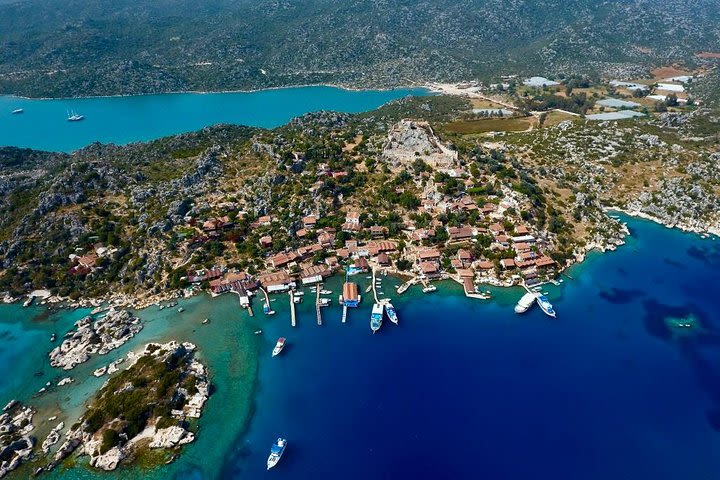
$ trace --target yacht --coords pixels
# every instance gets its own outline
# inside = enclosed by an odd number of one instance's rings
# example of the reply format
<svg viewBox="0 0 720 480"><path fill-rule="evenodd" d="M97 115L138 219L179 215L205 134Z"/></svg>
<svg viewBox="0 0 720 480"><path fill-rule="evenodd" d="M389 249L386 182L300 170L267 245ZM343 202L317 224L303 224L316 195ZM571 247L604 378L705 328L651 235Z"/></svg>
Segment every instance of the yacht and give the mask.
<svg viewBox="0 0 720 480"><path fill-rule="evenodd" d="M78 114L74 112L70 112L67 118L68 121L72 122L76 122L84 120L85 116Z"/></svg>
<svg viewBox="0 0 720 480"><path fill-rule="evenodd" d="M383 313L383 309L384 311L383 305L379 303L375 303L373 306L371 316L370 324L373 334L377 332L380 328L382 323Z"/></svg>
<svg viewBox="0 0 720 480"><path fill-rule="evenodd" d="M20 114L24 113L24 109L22 108L19 108L15 109L10 113L15 114Z"/></svg>
<svg viewBox="0 0 720 480"><path fill-rule="evenodd" d="M267 468L268 470L276 466L280 460L282 456L287 445L286 439L282 438L278 438L276 442L272 445L270 454L267 461Z"/></svg>
<svg viewBox="0 0 720 480"><path fill-rule="evenodd" d="M385 311L387 315L391 322L397 325L398 323L398 317L396 312L393 306L390 302L386 302L385 305Z"/></svg>
<svg viewBox="0 0 720 480"><path fill-rule="evenodd" d="M423 293L429 293L434 292L438 289L433 285L427 285L429 286L425 287L422 289Z"/></svg>
<svg viewBox="0 0 720 480"><path fill-rule="evenodd" d="M286 339L284 337L280 337L277 342L276 345L273 350L272 355L274 357L278 355L283 349L285 344Z"/></svg>
<svg viewBox="0 0 720 480"><path fill-rule="evenodd" d="M526 312L532 305L536 299L536 294L528 292L523 295L514 308L515 313L519 313L518 314Z"/></svg>
<svg viewBox="0 0 720 480"><path fill-rule="evenodd" d="M556 313L554 310L552 305L544 295L540 293L536 293L536 301L545 314L554 318L556 317Z"/></svg>

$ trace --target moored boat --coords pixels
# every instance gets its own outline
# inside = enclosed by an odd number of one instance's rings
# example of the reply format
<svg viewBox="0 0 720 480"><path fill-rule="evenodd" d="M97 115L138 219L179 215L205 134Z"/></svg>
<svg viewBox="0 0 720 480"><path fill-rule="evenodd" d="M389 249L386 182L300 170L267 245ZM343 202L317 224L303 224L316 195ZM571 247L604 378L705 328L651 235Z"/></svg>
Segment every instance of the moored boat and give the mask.
<svg viewBox="0 0 720 480"><path fill-rule="evenodd" d="M284 337L280 337L277 342L276 345L273 350L272 355L274 357L278 355L283 349L285 344L286 339Z"/></svg>
<svg viewBox="0 0 720 480"><path fill-rule="evenodd" d="M380 328L382 323L383 313L383 305L379 303L374 303L372 310L370 323L371 329L373 333L377 332Z"/></svg>
<svg viewBox="0 0 720 480"><path fill-rule="evenodd" d="M15 114L20 114L24 113L24 109L22 108L19 108L15 109L10 113Z"/></svg>
<svg viewBox="0 0 720 480"><path fill-rule="evenodd" d="M399 321L396 311L393 306L390 302L386 302L385 305L385 311L388 317L391 322L397 325Z"/></svg>
<svg viewBox="0 0 720 480"><path fill-rule="evenodd" d="M537 293L536 296L536 301L545 314L554 318L556 317L556 313L554 310L552 305L544 295Z"/></svg>
<svg viewBox="0 0 720 480"><path fill-rule="evenodd" d="M423 293L429 293L434 292L438 289L433 285L427 285L429 286L425 287L422 289Z"/></svg>
<svg viewBox="0 0 720 480"><path fill-rule="evenodd" d="M268 470L276 466L280 460L282 456L287 445L287 440L283 438L278 438L276 442L272 445L271 449L270 454L267 461L267 468Z"/></svg>
<svg viewBox="0 0 720 480"><path fill-rule="evenodd" d="M532 305L536 299L535 293L528 292L523 295L514 308L515 313L519 313L518 314L526 312Z"/></svg>
<svg viewBox="0 0 720 480"><path fill-rule="evenodd" d="M70 122L76 122L84 120L84 116L71 111L68 115L67 120Z"/></svg>

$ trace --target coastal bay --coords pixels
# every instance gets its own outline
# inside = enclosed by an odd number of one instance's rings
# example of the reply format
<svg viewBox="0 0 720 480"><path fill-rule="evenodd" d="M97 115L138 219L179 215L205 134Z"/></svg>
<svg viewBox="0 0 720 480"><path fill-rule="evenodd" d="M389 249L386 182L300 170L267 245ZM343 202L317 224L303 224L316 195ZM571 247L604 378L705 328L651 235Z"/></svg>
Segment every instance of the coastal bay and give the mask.
<svg viewBox="0 0 720 480"><path fill-rule="evenodd" d="M326 86L301 87L272 89L245 92L189 93L57 99L31 99L0 95L0 146L12 146L42 150L69 152L95 142L122 144L151 140L170 135L187 132L222 123L268 128L276 127L299 115L320 110L335 110L351 114L374 109L387 102L410 95L419 96L430 94L427 89L411 88L387 90L349 90ZM66 118L71 111L86 116L82 122L68 122ZM18 108L25 109L21 115L11 115L11 111Z"/></svg>
<svg viewBox="0 0 720 480"><path fill-rule="evenodd" d="M347 324L341 324L338 306L323 309L324 326L317 327L312 297L298 306L298 327L290 327L288 294L273 295L274 317L250 316L239 310L235 294L212 299L202 295L180 302L186 312L150 307L137 313L146 327L125 345L103 358L95 357L72 373L76 381L31 401L29 397L51 377L64 375L46 365L50 332L61 334L86 313L82 310L46 315L40 307L1 306L0 311L2 366L11 366L0 385L3 402L15 397L46 413L53 409L71 417L102 382L89 373L147 342L172 338L197 344L200 358L207 363L216 389L199 424L199 436L172 465L142 472L148 478L264 478L268 447L279 434L289 439L288 452L277 469L286 478L359 478L431 474L469 479L480 469L492 478L525 478L536 475L558 478L705 478L720 467L715 452L720 445L716 419L720 398L716 391L719 319L714 308L714 273L720 264L720 243L643 220L620 216L631 228L627 243L614 252L590 254L586 261L567 270L561 286L543 286L558 311L558 320L549 319L536 307L520 317L511 311L522 290L492 288L492 301L465 299L459 286L446 282L433 294L422 294L417 286L400 296L394 294L395 279L385 276L381 290L392 298L401 318L399 327L386 321L377 336L369 332L370 299L364 298L360 308L350 310ZM132 478L139 466L105 474L78 464L71 470L57 469L45 478ZM278 336L288 337L288 347L278 358L269 357ZM337 294L342 278L334 276L325 286ZM458 449L472 449L473 455L458 456ZM369 280L357 275L362 291Z"/></svg>

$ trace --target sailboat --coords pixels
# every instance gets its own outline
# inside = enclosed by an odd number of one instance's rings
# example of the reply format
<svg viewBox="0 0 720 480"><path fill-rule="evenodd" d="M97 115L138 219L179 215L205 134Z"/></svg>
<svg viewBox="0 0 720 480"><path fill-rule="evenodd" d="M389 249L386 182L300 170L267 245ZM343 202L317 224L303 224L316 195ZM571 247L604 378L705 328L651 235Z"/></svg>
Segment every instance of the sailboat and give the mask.
<svg viewBox="0 0 720 480"><path fill-rule="evenodd" d="M75 113L74 111L70 111L68 114L67 120L71 122L76 122L84 120L85 116Z"/></svg>

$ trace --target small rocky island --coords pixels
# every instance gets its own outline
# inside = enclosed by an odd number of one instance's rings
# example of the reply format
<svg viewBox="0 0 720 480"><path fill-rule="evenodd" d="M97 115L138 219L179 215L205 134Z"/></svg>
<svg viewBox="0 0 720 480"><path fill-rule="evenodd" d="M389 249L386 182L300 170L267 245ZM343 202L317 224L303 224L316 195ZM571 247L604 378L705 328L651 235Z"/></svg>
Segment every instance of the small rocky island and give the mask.
<svg viewBox="0 0 720 480"><path fill-rule="evenodd" d="M103 318L96 320L91 316L86 316L75 323L76 330L68 332L62 344L51 351L49 355L50 363L53 367L69 370L82 363L86 362L95 353L103 355L125 343L143 328L139 318L132 316L127 310L109 311Z"/></svg>
<svg viewBox="0 0 720 480"><path fill-rule="evenodd" d="M187 419L198 418L209 395L209 386L205 366L194 358L195 344L172 342L164 344L149 343L140 354L129 355L134 363L127 369L110 378L90 403L86 411L65 435L66 440L59 448L46 470L52 469L75 451L80 455L89 455L91 467L109 471L113 470L123 461L131 462L142 449L175 449L194 440L195 436Z"/></svg>

